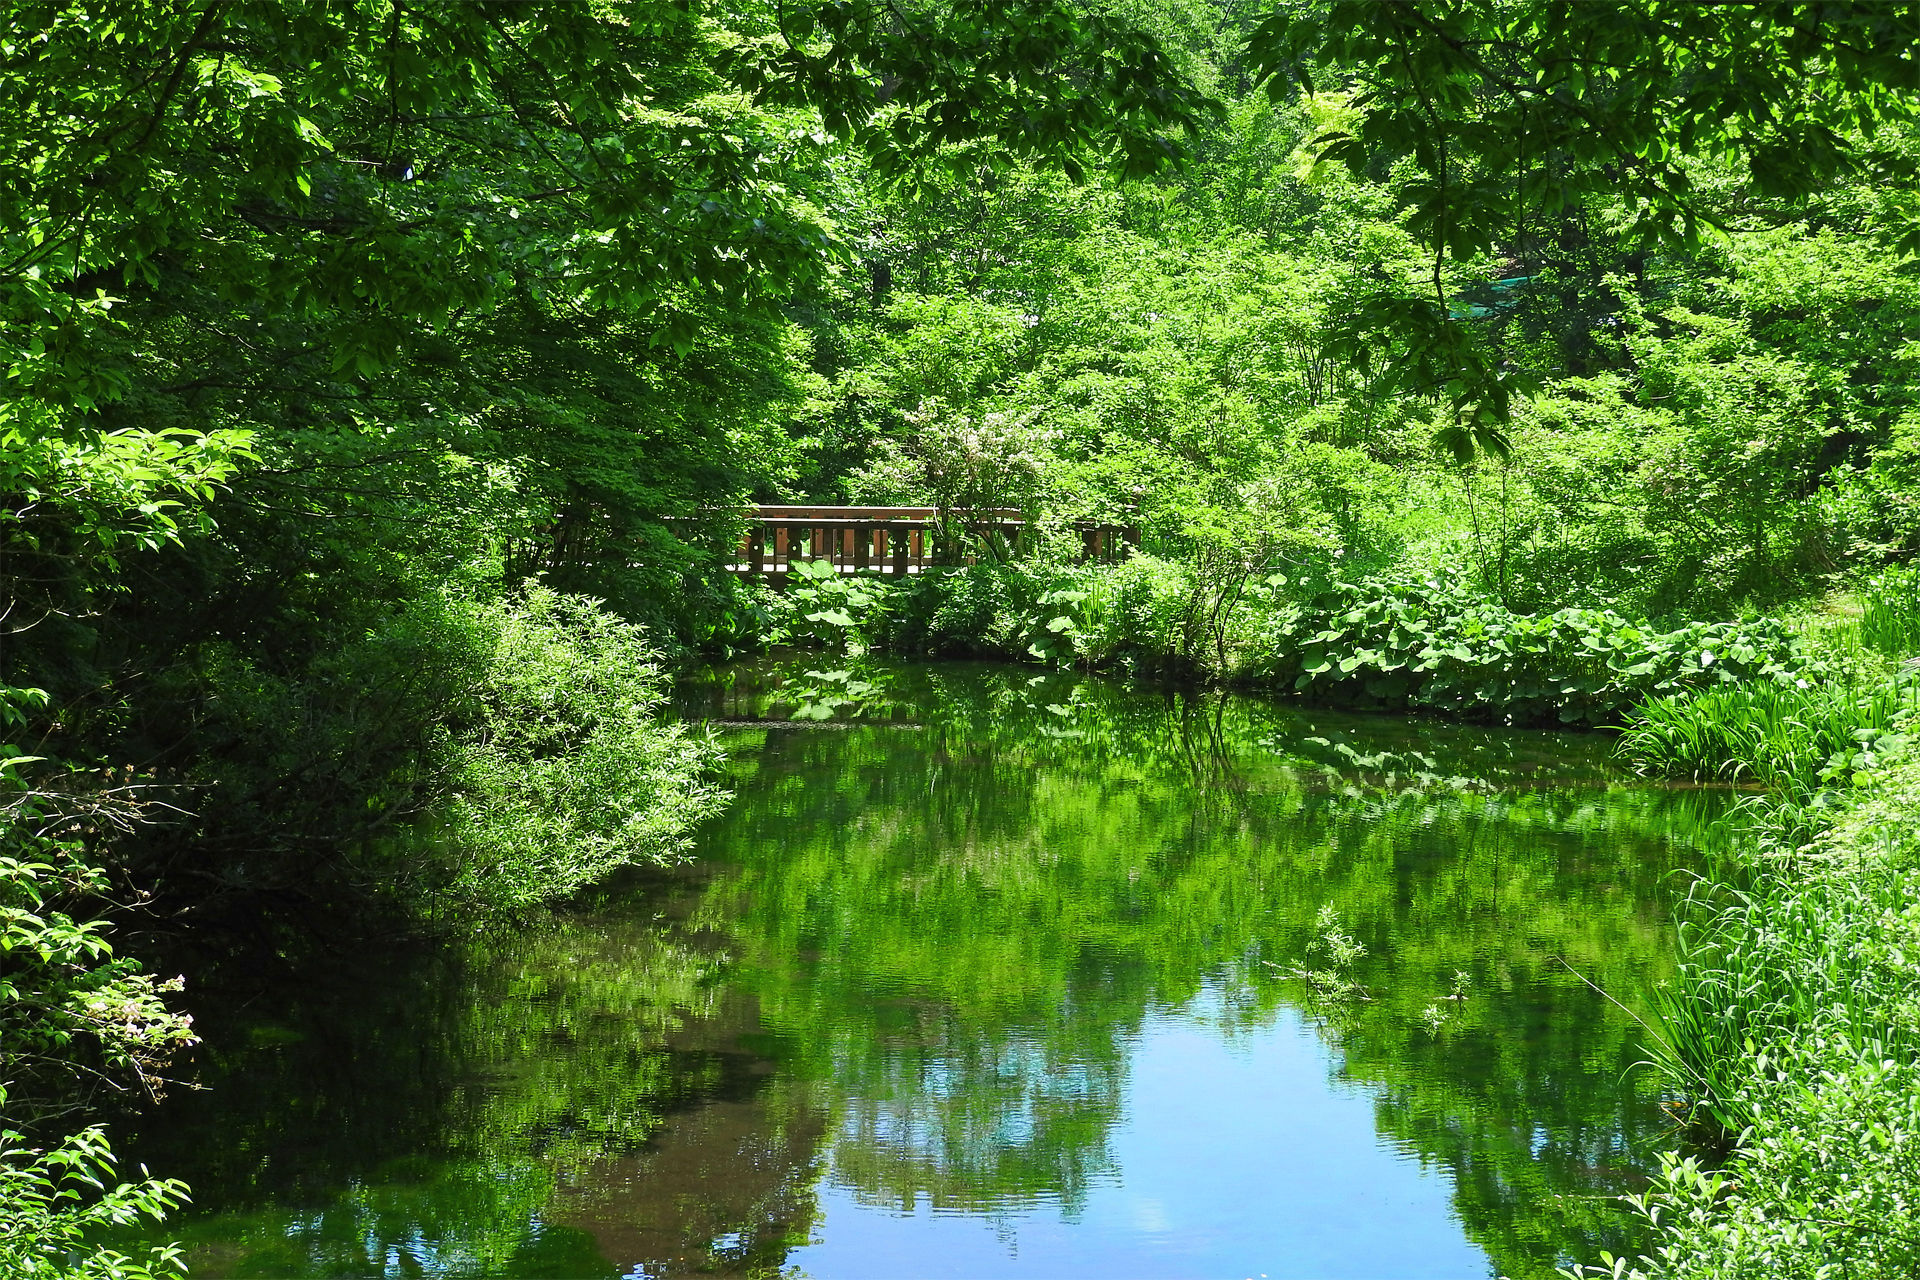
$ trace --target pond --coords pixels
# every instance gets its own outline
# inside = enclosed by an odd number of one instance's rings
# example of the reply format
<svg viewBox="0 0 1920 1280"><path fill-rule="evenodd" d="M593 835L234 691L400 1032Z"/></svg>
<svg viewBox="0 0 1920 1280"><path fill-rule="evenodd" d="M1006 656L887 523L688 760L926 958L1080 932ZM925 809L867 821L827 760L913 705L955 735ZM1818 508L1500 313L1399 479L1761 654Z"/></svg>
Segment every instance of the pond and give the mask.
<svg viewBox="0 0 1920 1280"><path fill-rule="evenodd" d="M687 868L632 877L539 927L447 945L346 958L299 979L227 972L198 993L200 1091L177 1091L131 1135L132 1157L193 1184L196 1206L167 1225L203 1276L878 1276L1531 1277L1641 1243L1617 1202L1676 1140L1627 1010L1671 966L1668 904L1722 801L1715 793L1647 787L1610 766L1606 739L1336 715L1264 700L1001 667L863 662L833 671L771 662L710 672L682 688L682 710L724 736L736 799Z"/></svg>

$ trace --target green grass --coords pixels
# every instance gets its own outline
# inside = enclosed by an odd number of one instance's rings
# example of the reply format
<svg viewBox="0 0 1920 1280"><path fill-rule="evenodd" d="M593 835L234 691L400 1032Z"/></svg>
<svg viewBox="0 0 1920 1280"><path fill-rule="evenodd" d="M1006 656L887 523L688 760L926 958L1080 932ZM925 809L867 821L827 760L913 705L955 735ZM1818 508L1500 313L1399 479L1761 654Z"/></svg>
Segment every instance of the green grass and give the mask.
<svg viewBox="0 0 1920 1280"><path fill-rule="evenodd" d="M1733 1149L1716 1172L1698 1158L1668 1157L1648 1193L1632 1198L1658 1227L1658 1241L1647 1257L1568 1269L1567 1276L1685 1280L1909 1280L1920 1273L1920 993L1920 828L1920 752L1909 749L1841 792L1810 839L1796 833L1797 821L1751 823L1734 844L1749 864L1749 890L1705 886L1688 901L1678 978L1653 999L1651 1054L1702 1119L1731 1139Z"/></svg>
<svg viewBox="0 0 1920 1280"><path fill-rule="evenodd" d="M1896 657L1905 657L1920 654L1920 568L1898 567L1885 570L1869 579L1860 590L1861 605L1860 634L1862 644L1883 654Z"/></svg>
<svg viewBox="0 0 1920 1280"><path fill-rule="evenodd" d="M1617 749L1645 773L1763 785L1769 794L1748 800L1722 845L1736 871L1698 885L1682 906L1677 976L1650 997L1648 1054L1686 1104L1696 1135L1719 1140L1721 1158L1668 1156L1648 1192L1632 1199L1659 1229L1649 1256L1568 1269L1566 1276L1690 1280L1912 1280L1920 1268L1920 938L1920 678L1908 656L1920 651L1920 573L1896 568L1868 580L1854 594L1858 612L1827 610L1793 628L1817 655L1818 679L1752 681L1652 699L1634 713Z"/></svg>
<svg viewBox="0 0 1920 1280"><path fill-rule="evenodd" d="M1906 740L1905 724L1920 717L1920 684L1909 678L1876 684L1814 683L1803 686L1772 681L1758 681L1654 698L1633 713L1616 751L1644 773L1706 781L1753 782L1800 801L1844 783L1857 770L1870 767Z"/></svg>

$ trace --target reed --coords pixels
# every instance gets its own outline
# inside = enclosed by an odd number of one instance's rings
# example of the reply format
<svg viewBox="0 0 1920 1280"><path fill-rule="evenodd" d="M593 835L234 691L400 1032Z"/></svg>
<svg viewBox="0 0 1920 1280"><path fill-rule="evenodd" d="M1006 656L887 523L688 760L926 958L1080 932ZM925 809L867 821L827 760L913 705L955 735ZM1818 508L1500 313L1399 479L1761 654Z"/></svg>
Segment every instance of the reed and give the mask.
<svg viewBox="0 0 1920 1280"><path fill-rule="evenodd" d="M1906 725L1920 718L1920 682L1909 677L1876 684L1823 684L1804 687L1771 681L1756 681L1651 699L1632 714L1616 750L1640 772L1693 779L1755 783L1805 804L1873 764L1907 739Z"/></svg>
<svg viewBox="0 0 1920 1280"><path fill-rule="evenodd" d="M1768 1072L1765 1058L1814 1029L1856 1044L1888 1036L1888 1010L1912 1001L1912 982L1890 973L1872 937L1885 906L1904 892L1883 866L1866 865L1844 876L1770 877L1749 894L1718 887L1714 903L1695 893L1682 904L1677 981L1654 990L1650 998L1649 1053L1653 1063L1692 1100L1696 1119L1708 1118L1728 1135L1739 1135L1755 1124L1753 1079Z"/></svg>
<svg viewBox="0 0 1920 1280"><path fill-rule="evenodd" d="M1906 657L1920 654L1920 568L1907 566L1887 569L1867 580L1859 593L1861 602L1860 636L1862 644L1889 656Z"/></svg>

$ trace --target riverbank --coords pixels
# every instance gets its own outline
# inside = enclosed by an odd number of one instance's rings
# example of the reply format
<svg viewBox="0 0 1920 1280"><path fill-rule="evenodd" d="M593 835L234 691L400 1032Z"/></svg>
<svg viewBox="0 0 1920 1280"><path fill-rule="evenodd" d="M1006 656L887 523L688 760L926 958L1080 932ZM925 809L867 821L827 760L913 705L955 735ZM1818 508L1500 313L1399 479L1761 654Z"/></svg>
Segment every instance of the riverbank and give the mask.
<svg viewBox="0 0 1920 1280"><path fill-rule="evenodd" d="M1696 886L1683 913L1683 955L1674 981L1658 994L1652 1053L1694 1103L1693 1119L1729 1138L1732 1154L1713 1168L1673 1158L1637 1207L1661 1233L1656 1249L1632 1262L1611 1257L1569 1275L1701 1280L1911 1277L1920 1273L1920 884L1920 679L1912 656L1920 647L1920 582L1911 570L1889 570L1867 584L1853 614L1824 637L1855 678L1809 688L1746 685L1659 700L1645 708L1621 743L1622 752L1654 772L1758 781L1768 787L1720 837L1719 881Z"/></svg>
<svg viewBox="0 0 1920 1280"><path fill-rule="evenodd" d="M1575 1268L1569 1275L1655 1277L1665 1280L1807 1280L1842 1275L1858 1280L1902 1280L1920 1273L1920 906L1920 752L1908 746L1886 765L1860 776L1812 837L1803 834L1804 813L1779 806L1733 844L1751 881L1742 895L1714 885L1699 897L1728 904L1696 919L1663 1027L1702 1106L1739 1128L1736 1150L1720 1169L1669 1158L1661 1180L1636 1204L1660 1229L1660 1242L1649 1256Z"/></svg>
<svg viewBox="0 0 1920 1280"><path fill-rule="evenodd" d="M1833 663L1780 621L1760 617L1658 624L1604 610L1567 608L1539 615L1513 611L1458 572L1408 570L1347 578L1315 573L1299 578L1241 563L1214 568L1139 555L1119 564L1071 566L1038 562L987 563L932 571L899 581L825 573L800 575L785 594L765 596L763 638L851 653L977 657L1126 673L1167 675L1296 697L1317 705L1387 713L1433 714L1470 722L1521 726L1595 728L1621 725L1635 708L1657 697L1754 681L1807 685L1833 676Z"/></svg>

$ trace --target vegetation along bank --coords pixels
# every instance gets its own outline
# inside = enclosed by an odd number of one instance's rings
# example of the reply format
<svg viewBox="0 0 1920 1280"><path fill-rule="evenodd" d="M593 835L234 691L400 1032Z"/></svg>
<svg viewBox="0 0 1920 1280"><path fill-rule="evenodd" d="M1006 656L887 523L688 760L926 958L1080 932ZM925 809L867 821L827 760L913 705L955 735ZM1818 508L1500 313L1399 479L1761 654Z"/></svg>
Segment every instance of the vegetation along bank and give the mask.
<svg viewBox="0 0 1920 1280"><path fill-rule="evenodd" d="M92 1229L179 1205L186 1188L116 1172L105 1124L150 1098L192 1036L193 976L152 971L128 939L170 932L233 949L414 936L532 913L621 866L682 857L689 832L722 802L709 745L664 715L672 666L783 641L831 648L834 673L868 650L997 656L1243 683L1348 706L1528 725L1628 726L1623 749L1646 769L1767 787L1728 838L1729 883L1698 886L1684 978L1661 999L1649 1049L1730 1147L1713 1165L1680 1161L1645 1201L1663 1233L1647 1275L1913 1274L1913 911L1913 558L1920 549L1920 292L1912 259L1920 20L1908 5L1676 4L1325 3L1243 11L1204 3L706 4L64 3L7 6L0 73L0 697L0 1271L35 1276L168 1274L176 1258L115 1254ZM815 571L777 595L729 574L747 502L931 504L955 516L943 567L895 585ZM1078 564L1075 521L1138 525L1143 552L1116 565ZM978 515L1023 511L1031 534L1011 548Z"/></svg>

